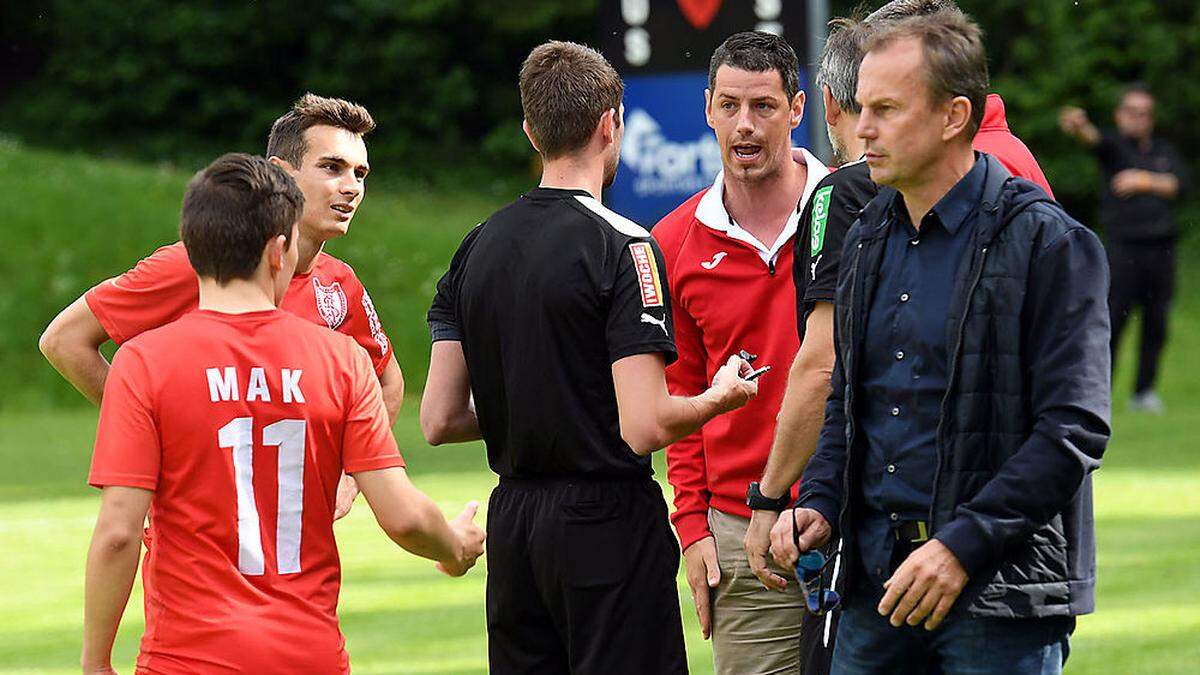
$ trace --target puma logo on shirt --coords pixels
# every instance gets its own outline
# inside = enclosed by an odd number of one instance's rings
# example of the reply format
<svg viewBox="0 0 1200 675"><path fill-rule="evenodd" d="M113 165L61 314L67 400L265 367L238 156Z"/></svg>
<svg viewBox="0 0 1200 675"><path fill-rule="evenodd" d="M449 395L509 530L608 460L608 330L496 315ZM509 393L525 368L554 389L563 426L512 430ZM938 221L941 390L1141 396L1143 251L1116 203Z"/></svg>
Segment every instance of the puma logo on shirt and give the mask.
<svg viewBox="0 0 1200 675"><path fill-rule="evenodd" d="M665 335L669 336L669 334L665 324L665 317L662 319L657 319L647 313L642 313L640 318L642 323L647 323L656 325L662 329Z"/></svg>

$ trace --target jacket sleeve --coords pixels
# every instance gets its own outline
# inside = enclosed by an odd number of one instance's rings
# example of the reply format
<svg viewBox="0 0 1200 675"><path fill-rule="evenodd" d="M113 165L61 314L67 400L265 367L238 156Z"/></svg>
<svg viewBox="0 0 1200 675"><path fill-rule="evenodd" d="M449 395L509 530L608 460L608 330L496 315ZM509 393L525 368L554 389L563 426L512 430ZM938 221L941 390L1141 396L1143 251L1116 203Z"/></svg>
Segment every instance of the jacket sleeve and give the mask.
<svg viewBox="0 0 1200 675"><path fill-rule="evenodd" d="M1007 547L1023 539L1066 507L1089 473L1099 467L1110 433L1110 329L1107 299L1109 275L1104 249L1092 231L1076 226L1042 247L1033 260L1023 315L1025 358L1021 366L1026 374L1033 422L1032 433L971 500L958 506L951 521L934 535L953 552L970 575L999 560Z"/></svg>
<svg viewBox="0 0 1200 675"><path fill-rule="evenodd" d="M681 548L685 549L693 543L710 535L707 520L707 513L711 494L708 485L702 432L698 431L667 447L666 451L668 480L673 487L675 510L670 517L679 537ZM694 320L680 304L673 292L671 299L678 360L665 370L669 393L678 396L693 396L701 393L708 387L707 356L700 331Z"/></svg>

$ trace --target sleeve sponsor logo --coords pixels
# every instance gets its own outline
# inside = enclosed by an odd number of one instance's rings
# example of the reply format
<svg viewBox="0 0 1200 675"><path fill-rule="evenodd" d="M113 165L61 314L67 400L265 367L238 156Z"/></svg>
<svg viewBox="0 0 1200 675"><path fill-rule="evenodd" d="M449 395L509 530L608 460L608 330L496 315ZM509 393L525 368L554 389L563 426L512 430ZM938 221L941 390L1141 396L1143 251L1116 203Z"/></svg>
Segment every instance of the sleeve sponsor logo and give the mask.
<svg viewBox="0 0 1200 675"><path fill-rule="evenodd" d="M833 186L827 186L817 191L813 196L813 205L811 227L810 256L815 257L822 252Z"/></svg>
<svg viewBox="0 0 1200 675"><path fill-rule="evenodd" d="M629 245L640 290L643 307L658 307L663 306L662 287L656 261L651 244L647 242L636 242Z"/></svg>

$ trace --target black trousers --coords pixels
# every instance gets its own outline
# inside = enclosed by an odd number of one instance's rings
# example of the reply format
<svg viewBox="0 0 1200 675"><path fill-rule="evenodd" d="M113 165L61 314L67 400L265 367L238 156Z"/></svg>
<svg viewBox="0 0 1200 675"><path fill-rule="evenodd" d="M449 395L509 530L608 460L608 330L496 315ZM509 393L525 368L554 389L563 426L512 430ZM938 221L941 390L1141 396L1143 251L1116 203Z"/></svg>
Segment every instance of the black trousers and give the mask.
<svg viewBox="0 0 1200 675"><path fill-rule="evenodd" d="M1107 248L1111 273L1111 284L1109 300L1112 332L1113 363L1115 368L1117 346L1130 313L1137 308L1142 311L1142 330L1135 393L1142 393L1153 389L1158 370L1160 356L1166 340L1168 317L1175 286L1176 253L1174 241L1141 243L1110 241Z"/></svg>
<svg viewBox="0 0 1200 675"><path fill-rule="evenodd" d="M676 579L680 557L678 545L669 527L666 507L660 486L648 477L630 481L596 482L532 482L503 480L490 497L487 527L487 617L490 672L494 674L672 674L688 672Z"/></svg>

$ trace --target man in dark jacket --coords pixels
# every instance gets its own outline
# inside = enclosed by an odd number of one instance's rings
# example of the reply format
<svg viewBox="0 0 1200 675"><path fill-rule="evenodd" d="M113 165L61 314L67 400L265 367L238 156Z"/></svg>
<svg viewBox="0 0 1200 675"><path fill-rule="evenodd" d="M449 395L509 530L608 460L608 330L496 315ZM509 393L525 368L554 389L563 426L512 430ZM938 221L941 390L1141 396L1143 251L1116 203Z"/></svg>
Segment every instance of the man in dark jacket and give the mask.
<svg viewBox="0 0 1200 675"><path fill-rule="evenodd" d="M1059 673L1076 615L1093 611L1095 568L1090 473L1098 467L1109 433L1109 324L1106 303L1108 269L1100 242L1030 182L1012 178L998 161L970 150L981 121L987 86L986 60L976 25L960 15L941 13L898 22L871 36L859 75L858 99L863 108L856 132L864 141L872 180L884 187L846 236L835 306L837 362L818 451L806 468L798 508L783 516L772 533L772 551L782 565L826 542L835 530L842 538L844 608L833 661L833 673L908 672L934 655L944 672Z"/></svg>

